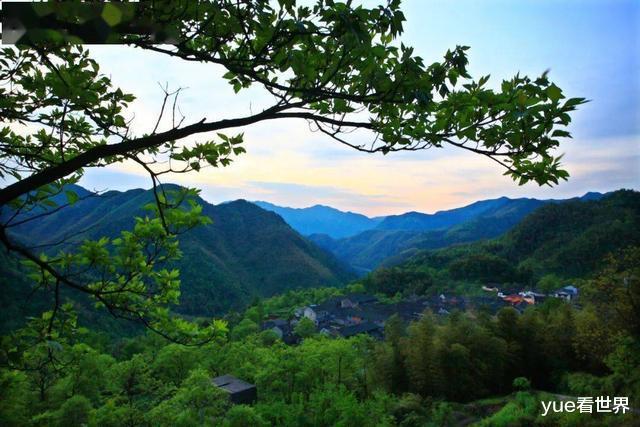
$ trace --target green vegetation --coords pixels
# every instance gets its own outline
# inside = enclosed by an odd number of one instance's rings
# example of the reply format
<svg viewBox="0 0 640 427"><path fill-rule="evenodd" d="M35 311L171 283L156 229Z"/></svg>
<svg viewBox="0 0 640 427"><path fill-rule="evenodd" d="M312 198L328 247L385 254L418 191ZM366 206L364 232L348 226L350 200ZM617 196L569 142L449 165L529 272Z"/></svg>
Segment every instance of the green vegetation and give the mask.
<svg viewBox="0 0 640 427"><path fill-rule="evenodd" d="M323 0L304 7L293 1L258 0L239 3L221 0L212 2L153 2L136 8L107 5L103 9L81 4L33 10L37 16L48 15L41 30L24 38L33 42L0 49L0 113L4 123L0 133L0 178L11 178L0 191L0 240L2 247L25 260L38 287L54 294L52 314L57 315L62 291L86 299L119 318L126 319L173 340L189 344L212 341L225 329L219 324L201 325L172 315L170 308L180 301L180 271L173 262L196 255L179 250L177 236L210 221L197 203L197 189L165 189L161 184L165 175L200 171L204 167L225 167L244 151L244 134L227 135L237 128L280 119L310 120L329 138L364 152L414 151L450 145L497 161L517 183L555 184L569 177L554 150L571 134L566 129L576 108L587 101L583 98L567 98L545 73L536 78L517 75L490 90L487 75L474 79L468 72L467 45L448 50L441 61L432 62L415 55L413 49L395 40L402 35L405 18L398 0L370 8ZM60 35L59 29L45 28L53 22L76 29L79 13L87 21L95 19L112 27L110 39L185 61L197 61L225 71L221 77L237 93L253 86L274 95L274 103L253 114L212 119L182 117L177 102L181 89L170 91L167 84L154 128L143 131L132 125L130 105L137 97L115 86L82 44L69 44L83 39L77 34ZM86 170L126 162L137 165L151 179L153 199L144 210L107 233L71 244L67 235L53 254L42 249L41 242L23 241L14 228L78 202L84 197L67 187L78 182ZM150 34L130 33L131 28L147 28L149 22L162 22L164 37L170 33L177 43L159 46ZM371 145L349 140L354 130L366 130L372 137ZM202 142L185 141L190 137L208 133Z"/></svg>
<svg viewBox="0 0 640 427"><path fill-rule="evenodd" d="M467 206L446 211L441 211L431 215L413 212L386 218L374 228L350 237L334 240L325 235L310 235L310 239L359 271L367 272L377 267L396 264L407 259L420 250L443 248L449 245L475 241L500 236L515 225L533 210L551 201L531 199L509 199L504 197L499 199L479 201Z"/></svg>
<svg viewBox="0 0 640 427"><path fill-rule="evenodd" d="M444 249L420 252L396 266L379 269L361 281L370 292L380 292L392 295L398 292L405 294L431 292L454 291L466 294L477 292L482 284L498 283L503 284L516 283L526 287L541 287L549 290L558 288L557 284L587 278L603 267L603 260L608 254L640 243L640 193L629 190L621 190L609 194L598 200L572 200L561 203L544 205L526 217L515 227L500 238L480 242L450 246Z"/></svg>
<svg viewBox="0 0 640 427"><path fill-rule="evenodd" d="M0 416L5 425L184 425L381 426L445 426L477 422L479 426L514 425L568 426L587 425L633 426L633 414L584 414L576 413L541 415L540 401L561 399L555 394L577 396L629 396L631 406L638 408L640 392L640 338L637 327L640 315L635 307L640 298L640 249L635 248L607 261L607 267L585 284L582 310L558 301L529 308L521 315L507 307L493 317L477 313L456 313L444 318L428 313L418 321L405 326L397 317L388 320L383 342L363 335L347 339L311 336L309 325L299 324L295 331L306 338L297 346L288 346L273 336L258 330L256 320L266 316L265 307L280 307L284 297L257 302L232 324L230 338L195 348L169 343L153 334L115 341L101 340L101 334L80 328L70 310L57 317L65 325L54 342L38 344L36 336L48 328L49 316L32 320L28 327L2 339L2 356ZM257 385L258 401L252 405L231 405L224 392L212 385L211 377L229 373ZM288 300L304 301L313 291L289 292ZM594 312L609 313L594 324L591 318ZM602 350L594 354L590 347L601 346Z"/></svg>
<svg viewBox="0 0 640 427"><path fill-rule="evenodd" d="M335 259L307 241L288 226L281 218L250 203L240 200L213 206L199 197L194 199L202 209L202 215L208 223L180 235L179 246L182 256L169 265L180 271L181 285L179 303L174 310L184 314L199 316L221 316L231 308L240 309L256 297L266 297L294 288L340 285L354 276ZM153 191L137 189L124 192L112 191L98 196L78 186L67 187L84 197L73 205L12 229L12 235L24 243L43 244L66 242L61 247L71 247L87 239L98 239L103 236L116 237L119 231L133 226L135 217L144 215L143 206L153 203ZM8 283L16 291L29 286L22 281ZM54 256L61 246L56 246L47 252ZM161 188L180 190L178 186L166 185Z"/></svg>
<svg viewBox="0 0 640 427"><path fill-rule="evenodd" d="M85 304L63 304L54 317L50 311L37 316L21 329L7 321L0 348L1 382L0 417L6 425L264 425L305 426L354 425L445 426L462 424L568 426L633 425L634 414L608 414L553 413L543 417L540 400L570 399L574 396L627 396L633 409L639 407L640 388L640 254L633 225L638 223L638 193L622 190L597 201L570 202L542 207L501 239L424 253L397 267L383 269L345 288L316 288L293 290L265 299L256 298L243 313L228 313L224 327L214 342L194 347L182 346L141 330L127 331L135 337L120 337L103 317L92 317ZM491 316L482 312L455 312L445 317L427 313L418 321L406 326L397 316L387 320L383 342L363 335L350 338L330 338L316 334L312 321L298 322L293 331L303 342L292 346L284 344L273 331L261 331L260 325L271 315L289 319L296 308L348 292L374 291L392 300L400 294L429 293L452 284L460 291L497 278L551 288L575 277L565 272L579 271L580 307L552 299L519 313L508 307ZM210 378L229 373L258 386L258 401L251 405L231 405L226 394L212 384ZM550 243L561 237L568 247L595 237L598 246L592 246L590 258L575 259ZM8 263L7 278L22 281L18 264ZM18 313L15 303L6 298L10 313ZM568 264L565 271L554 268L559 259ZM576 211L583 212L579 220L571 220ZM624 235L599 233L599 228Z"/></svg>

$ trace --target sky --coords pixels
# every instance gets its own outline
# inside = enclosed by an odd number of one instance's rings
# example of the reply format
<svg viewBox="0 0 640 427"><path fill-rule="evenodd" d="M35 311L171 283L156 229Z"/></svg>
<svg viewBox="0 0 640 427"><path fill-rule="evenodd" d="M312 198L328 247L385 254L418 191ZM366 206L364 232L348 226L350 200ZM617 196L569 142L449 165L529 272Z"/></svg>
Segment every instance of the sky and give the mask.
<svg viewBox="0 0 640 427"><path fill-rule="evenodd" d="M539 187L534 183L518 186L491 160L451 147L417 152L395 153L384 156L358 152L311 131L304 121L273 121L244 128L247 153L240 156L227 168L210 168L197 173L172 176L168 181L200 188L204 199L214 203L237 199L264 200L284 206L303 207L322 204L375 216L413 211L430 212L457 207L483 199L501 197L569 198L590 191L604 192L622 188L640 189L640 2L633 0L404 0L403 7L407 20L401 40L429 63L440 59L447 49L460 45L469 45L470 72L475 77L491 74L490 85L499 85L500 81L518 73L536 76L550 68L550 77L570 97L586 97L591 101L574 114L570 129L574 138L562 143L563 163L571 175L568 181L554 187ZM180 95L179 104L188 124L206 117L210 120L246 115L268 105L270 98L256 87L236 94L220 77L225 71L215 66L189 63L154 53L120 46L95 46L90 48L105 74L110 75L115 83L138 98L133 104L134 130L144 132L153 129L162 98L159 84L186 88ZM88 171L80 184L94 190L150 188L150 180L140 168L131 164L121 164ZM190 141L206 139L200 135ZM368 0L364 4L378 4Z"/></svg>

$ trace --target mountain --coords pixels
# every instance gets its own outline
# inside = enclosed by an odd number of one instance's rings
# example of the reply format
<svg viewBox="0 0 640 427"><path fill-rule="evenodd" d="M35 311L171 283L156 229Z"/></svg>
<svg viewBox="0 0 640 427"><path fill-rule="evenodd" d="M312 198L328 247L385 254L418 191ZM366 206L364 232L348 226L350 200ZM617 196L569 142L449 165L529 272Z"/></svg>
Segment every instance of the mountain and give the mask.
<svg viewBox="0 0 640 427"><path fill-rule="evenodd" d="M420 280L427 282L437 280L447 284L456 281L488 283L497 282L518 282L533 285L545 274L552 274L567 280L587 277L602 267L603 260L607 255L630 246L640 246L640 192L620 189L601 198L572 199L563 203L549 203L536 210L500 238L491 240L453 246L441 249L420 251L391 269L381 269L364 280L372 288L394 282L393 276L398 275L403 278L421 275Z"/></svg>
<svg viewBox="0 0 640 427"><path fill-rule="evenodd" d="M256 296L268 296L295 288L342 284L354 276L342 263L297 233L279 216L244 200L239 200L214 206L199 198L204 214L212 219L212 224L198 227L180 236L180 245L183 255L176 265L181 271L182 288L180 305L176 310L186 314L199 315L220 314L229 308L242 306ZM134 217L146 214L142 207L154 200L151 190L134 189L125 192L111 191L101 195L91 195L66 208L16 228L15 232L21 240L43 244L60 241L71 236L76 243L85 238L114 237L122 230L132 228Z"/></svg>
<svg viewBox="0 0 640 427"><path fill-rule="evenodd" d="M381 222L385 217L370 218L361 214L350 212L345 212L328 206L316 205L305 208L297 208L283 207L262 201L253 202L262 208L276 213L282 217L290 226L303 235L320 234L325 234L333 238L342 238L352 236L369 229L373 228Z"/></svg>
<svg viewBox="0 0 640 427"><path fill-rule="evenodd" d="M502 197L497 199L476 202L465 207L429 214L414 212L401 215L387 217L374 229L365 231L355 236L342 239L331 239L324 235L309 235L310 239L323 248L333 253L359 273L365 273L377 267L396 264L408 258L420 250L442 248L453 244L464 243L500 236L517 224L527 215L543 205L564 202L560 200L542 200L526 198L513 199ZM604 195L598 193L588 193L580 200L597 200Z"/></svg>
<svg viewBox="0 0 640 427"><path fill-rule="evenodd" d="M433 214L428 214L417 212L410 212L399 215L388 216L375 227L379 230L398 230L425 231L446 228L456 225L481 215L486 212L498 209L510 203L511 199L504 197L497 199L478 201L469 205L462 207L444 211L439 211Z"/></svg>

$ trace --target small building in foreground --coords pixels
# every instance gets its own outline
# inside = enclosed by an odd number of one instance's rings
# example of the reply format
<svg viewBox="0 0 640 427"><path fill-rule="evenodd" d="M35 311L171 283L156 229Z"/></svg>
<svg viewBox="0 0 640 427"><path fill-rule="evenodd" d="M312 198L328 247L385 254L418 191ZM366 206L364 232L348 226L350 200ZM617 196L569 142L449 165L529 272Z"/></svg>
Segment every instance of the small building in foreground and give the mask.
<svg viewBox="0 0 640 427"><path fill-rule="evenodd" d="M231 375L224 375L212 379L212 381L215 385L229 394L230 401L234 404L254 404L257 400L257 390L256 386L239 379Z"/></svg>

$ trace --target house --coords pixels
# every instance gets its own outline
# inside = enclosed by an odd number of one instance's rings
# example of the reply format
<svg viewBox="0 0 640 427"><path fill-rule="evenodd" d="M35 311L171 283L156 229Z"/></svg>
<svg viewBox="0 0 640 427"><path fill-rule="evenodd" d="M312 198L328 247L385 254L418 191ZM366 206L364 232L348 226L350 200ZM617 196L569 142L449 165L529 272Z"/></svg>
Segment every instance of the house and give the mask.
<svg viewBox="0 0 640 427"><path fill-rule="evenodd" d="M557 290L553 293L553 297L565 299L567 301L571 301L577 298L579 292L577 288L571 285L569 285Z"/></svg>
<svg viewBox="0 0 640 427"><path fill-rule="evenodd" d="M262 330L270 330L274 332L280 339L284 339L288 335L292 334L292 328L288 321L283 319L277 318L273 319L267 321L262 324Z"/></svg>
<svg viewBox="0 0 640 427"><path fill-rule="evenodd" d="M441 307L437 312L438 315L448 315L449 313L445 308Z"/></svg>
<svg viewBox="0 0 640 427"><path fill-rule="evenodd" d="M465 299L461 297L453 296L446 301L445 305L446 305L448 309L453 309L464 310L466 306L466 304Z"/></svg>
<svg viewBox="0 0 640 427"><path fill-rule="evenodd" d="M503 298L510 295L518 294L519 290L518 289L512 286L510 287L505 287L500 289L498 293L498 297Z"/></svg>
<svg viewBox="0 0 640 427"><path fill-rule="evenodd" d="M324 327L318 332L322 335L328 336L332 336L333 332L331 329Z"/></svg>
<svg viewBox="0 0 640 427"><path fill-rule="evenodd" d="M284 343L289 344L296 344L299 342L299 338L293 332L293 328L298 321L294 320L290 322L286 320L279 318L266 320L261 326L261 331L270 330L274 332Z"/></svg>
<svg viewBox="0 0 640 427"><path fill-rule="evenodd" d="M302 316L300 317L305 317L313 321L313 322L317 322L317 314L315 308L315 306L307 306L302 309Z"/></svg>
<svg viewBox="0 0 640 427"><path fill-rule="evenodd" d="M304 308L302 312L302 317L305 317L313 321L316 325L327 320L329 316L329 312L325 310L321 309L321 307L316 305L311 305Z"/></svg>
<svg viewBox="0 0 640 427"><path fill-rule="evenodd" d="M350 294L341 299L340 307L345 308L350 308L359 307L363 305L368 304L376 303L378 299L374 296L365 294L361 294L353 293L355 294Z"/></svg>
<svg viewBox="0 0 640 427"><path fill-rule="evenodd" d="M224 375L212 379L212 382L217 386L229 394L229 400L234 404L254 404L257 400L257 389L255 385L250 384L231 375Z"/></svg>
<svg viewBox="0 0 640 427"><path fill-rule="evenodd" d="M546 294L534 291L522 291L518 293L520 294L519 295L523 296L524 299L531 304L535 304L543 302L546 296Z"/></svg>
<svg viewBox="0 0 640 427"><path fill-rule="evenodd" d="M507 302L513 305L517 305L523 301L523 297L521 295L515 294L511 294L503 297L503 301Z"/></svg>
<svg viewBox="0 0 640 427"><path fill-rule="evenodd" d="M395 304L394 308L395 313L400 316L403 320L408 321L418 320L422 315L427 308L428 308L426 299L415 299L411 301L402 301Z"/></svg>

